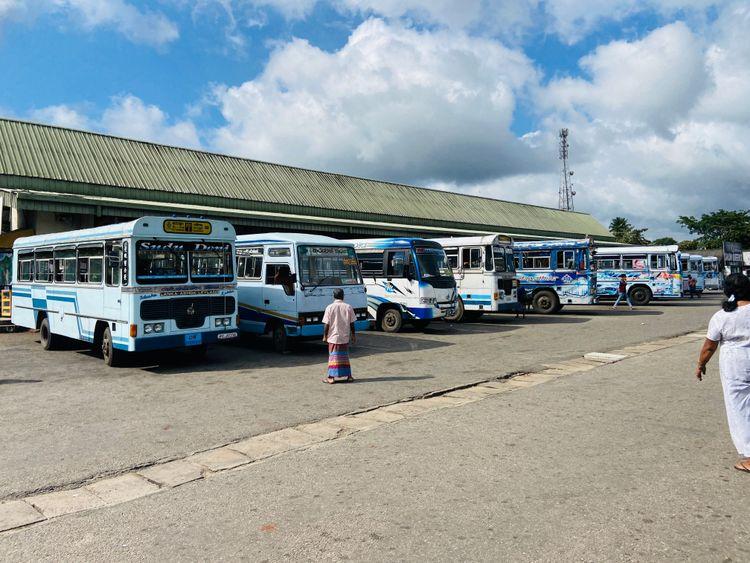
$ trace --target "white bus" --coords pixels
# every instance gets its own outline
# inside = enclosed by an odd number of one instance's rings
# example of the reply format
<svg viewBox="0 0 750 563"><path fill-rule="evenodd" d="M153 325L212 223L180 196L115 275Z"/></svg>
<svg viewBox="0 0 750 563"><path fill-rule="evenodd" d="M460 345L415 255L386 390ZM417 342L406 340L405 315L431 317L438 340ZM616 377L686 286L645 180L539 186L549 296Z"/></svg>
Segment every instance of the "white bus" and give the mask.
<svg viewBox="0 0 750 563"><path fill-rule="evenodd" d="M415 238L389 238L385 239L353 240L367 291L368 309L378 328L386 332L399 332L406 321L422 331L432 320L442 318L454 311L457 297L456 283L445 252L440 244L430 240Z"/></svg>
<svg viewBox="0 0 750 563"><path fill-rule="evenodd" d="M333 302L333 290L341 287L344 291L344 300L354 308L357 316L356 330L366 330L369 326L366 295L353 245L330 237L304 234L282 233L238 235L236 246L240 325L241 331L261 335L271 333L274 347L278 352L287 351L294 340L316 338L321 338L323 334L322 318L326 306Z"/></svg>
<svg viewBox="0 0 750 563"><path fill-rule="evenodd" d="M677 245L661 246L601 247L596 255L597 279L597 296L616 298L621 275L625 273L627 280L627 290L633 305L646 305L653 299L667 299L680 298L682 294L682 275Z"/></svg>
<svg viewBox="0 0 750 563"><path fill-rule="evenodd" d="M688 275L692 276L692 278L696 279L696 290L699 294L703 292L705 285L705 278L703 258L701 255L692 255L685 253L681 253L680 257L682 273L683 289L684 294L689 294L689 286Z"/></svg>
<svg viewBox="0 0 750 563"><path fill-rule="evenodd" d="M92 343L99 349L108 365L116 365L122 352L188 347L195 353L203 353L209 343L237 337L236 310L236 285L233 268L235 230L228 222L157 217L144 217L132 222L61 233L20 238L14 243L12 322L19 326L39 330L42 346L47 350L54 348L61 336Z"/></svg>
<svg viewBox="0 0 750 563"><path fill-rule="evenodd" d="M719 269L718 257L703 257L703 267L705 275L705 290L716 291L723 290L723 274Z"/></svg>
<svg viewBox="0 0 750 563"><path fill-rule="evenodd" d="M455 313L446 316L446 320L454 322L479 318L485 312L513 311L517 306L516 290L518 283L515 273L512 241L510 237L499 235L480 236L438 239L432 239L443 246L456 281L458 296Z"/></svg>

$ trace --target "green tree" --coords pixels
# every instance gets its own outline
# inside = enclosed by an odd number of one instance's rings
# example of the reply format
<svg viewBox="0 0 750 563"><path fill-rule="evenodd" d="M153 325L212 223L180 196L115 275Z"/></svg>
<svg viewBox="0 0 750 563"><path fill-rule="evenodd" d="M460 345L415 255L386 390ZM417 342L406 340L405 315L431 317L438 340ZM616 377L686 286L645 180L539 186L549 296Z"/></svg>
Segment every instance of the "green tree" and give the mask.
<svg viewBox="0 0 750 563"><path fill-rule="evenodd" d="M678 243L679 249L680 251L699 250L702 246L695 240L685 240Z"/></svg>
<svg viewBox="0 0 750 563"><path fill-rule="evenodd" d="M652 241L652 244L657 245L673 245L678 244L677 240L671 237L661 237L663 238L659 238Z"/></svg>
<svg viewBox="0 0 750 563"><path fill-rule="evenodd" d="M699 235L696 240L701 248L720 248L724 241L740 242L744 247L750 246L750 210L742 210L731 211L720 209L711 213L703 214L698 218L691 216L680 216L677 223L687 228L690 233Z"/></svg>
<svg viewBox="0 0 750 563"><path fill-rule="evenodd" d="M637 229L624 217L615 217L611 222L609 228L610 231L618 242L625 244L633 244L638 245L649 244L649 241L642 234L649 229L645 228Z"/></svg>

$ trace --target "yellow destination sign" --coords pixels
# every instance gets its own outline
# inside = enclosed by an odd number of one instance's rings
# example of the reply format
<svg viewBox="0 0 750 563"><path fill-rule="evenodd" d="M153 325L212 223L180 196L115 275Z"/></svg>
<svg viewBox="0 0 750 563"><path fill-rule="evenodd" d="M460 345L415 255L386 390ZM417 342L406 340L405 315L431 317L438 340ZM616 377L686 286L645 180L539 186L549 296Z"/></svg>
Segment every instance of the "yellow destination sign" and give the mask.
<svg viewBox="0 0 750 563"><path fill-rule="evenodd" d="M165 232L168 233L185 234L208 235L212 233L212 227L210 222L206 221L180 220L165 220L163 227Z"/></svg>

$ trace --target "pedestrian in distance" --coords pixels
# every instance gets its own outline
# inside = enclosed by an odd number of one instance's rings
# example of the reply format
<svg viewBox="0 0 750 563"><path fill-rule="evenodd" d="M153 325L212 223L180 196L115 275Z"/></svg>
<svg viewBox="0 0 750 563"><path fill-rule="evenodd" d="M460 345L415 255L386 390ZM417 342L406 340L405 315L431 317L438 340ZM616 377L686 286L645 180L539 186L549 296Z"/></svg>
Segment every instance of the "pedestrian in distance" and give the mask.
<svg viewBox="0 0 750 563"><path fill-rule="evenodd" d="M706 372L706 366L721 343L720 360L720 373L730 434L740 459L733 467L738 470L750 473L750 278L742 274L732 274L726 278L724 292L728 299L722 304L722 309L714 314L710 321L706 339L701 350L695 375L700 382Z"/></svg>
<svg viewBox="0 0 750 563"><path fill-rule="evenodd" d="M356 315L352 306L344 302L344 291L340 287L333 290L334 302L326 307L323 318L324 330L323 339L328 345L329 354L327 376L323 381L330 384L353 381L349 356L349 345L356 342L355 323Z"/></svg>
<svg viewBox="0 0 750 563"><path fill-rule="evenodd" d="M517 296L516 317L514 318L519 318L520 314L525 320L526 314L527 303L526 296L526 291L523 286L519 285L517 288Z"/></svg>
<svg viewBox="0 0 750 563"><path fill-rule="evenodd" d="M690 299L693 299L697 293L697 279L692 277L692 275L688 275L688 287Z"/></svg>
<svg viewBox="0 0 750 563"><path fill-rule="evenodd" d="M626 274L620 274L620 280L618 286L618 296L612 308L616 309L622 299L625 299L630 309L633 310L633 308L629 295L627 291L627 278Z"/></svg>

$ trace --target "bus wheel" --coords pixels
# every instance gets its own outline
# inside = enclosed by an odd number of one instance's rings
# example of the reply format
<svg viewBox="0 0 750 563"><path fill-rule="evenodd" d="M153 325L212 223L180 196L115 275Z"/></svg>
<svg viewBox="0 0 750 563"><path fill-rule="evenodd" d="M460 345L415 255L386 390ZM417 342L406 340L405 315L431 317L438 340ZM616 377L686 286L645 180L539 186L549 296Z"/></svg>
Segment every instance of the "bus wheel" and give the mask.
<svg viewBox="0 0 750 563"><path fill-rule="evenodd" d="M274 325L272 333L273 344L274 350L278 353L285 353L289 351L289 338L283 324L279 322Z"/></svg>
<svg viewBox="0 0 750 563"><path fill-rule="evenodd" d="M543 314L550 314L555 312L559 305L559 299L555 293L551 291L543 290L534 295L532 303L533 309L537 312Z"/></svg>
<svg viewBox="0 0 750 563"><path fill-rule="evenodd" d="M101 346L102 356L106 365L114 368L119 362L119 351L114 348L111 331L108 326L104 331L101 338Z"/></svg>
<svg viewBox="0 0 750 563"><path fill-rule="evenodd" d="M630 299L633 305L643 306L648 304L651 300L652 296L651 292L649 288L644 286L634 286L630 291Z"/></svg>
<svg viewBox="0 0 750 563"><path fill-rule="evenodd" d="M452 315L447 315L443 318L449 322L460 322L463 320L465 311L464 305L460 296L457 301L456 306Z"/></svg>
<svg viewBox="0 0 750 563"><path fill-rule="evenodd" d="M415 320L411 321L413 326L417 329L420 330L425 330L430 323L432 321L428 319L417 319L419 320Z"/></svg>
<svg viewBox="0 0 750 563"><path fill-rule="evenodd" d="M388 308L382 313L380 321L380 327L384 332L395 333L400 331L403 323L401 312L395 308Z"/></svg>
<svg viewBox="0 0 750 563"><path fill-rule="evenodd" d="M47 317L44 317L41 322L40 327L40 340L44 350L53 350L55 347L57 342L57 338L51 333L49 321Z"/></svg>

